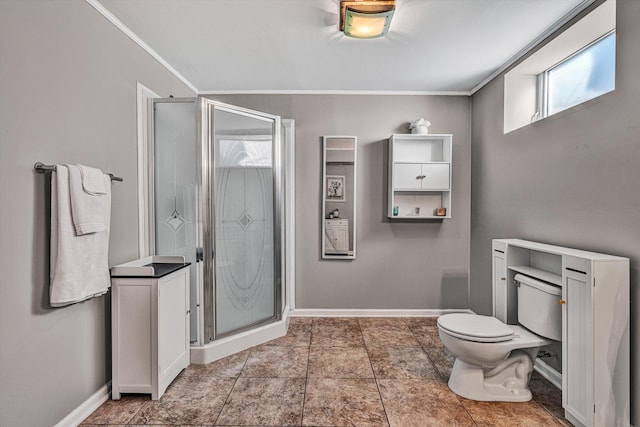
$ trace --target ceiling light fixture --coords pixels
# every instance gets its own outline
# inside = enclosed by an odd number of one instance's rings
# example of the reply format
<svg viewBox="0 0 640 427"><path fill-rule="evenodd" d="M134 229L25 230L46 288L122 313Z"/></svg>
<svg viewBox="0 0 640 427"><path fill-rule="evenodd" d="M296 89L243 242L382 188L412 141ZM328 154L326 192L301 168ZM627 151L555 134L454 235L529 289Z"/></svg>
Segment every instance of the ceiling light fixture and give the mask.
<svg viewBox="0 0 640 427"><path fill-rule="evenodd" d="M387 33L395 8L395 0L348 1L341 0L340 29L347 36L357 38L366 39L382 37Z"/></svg>

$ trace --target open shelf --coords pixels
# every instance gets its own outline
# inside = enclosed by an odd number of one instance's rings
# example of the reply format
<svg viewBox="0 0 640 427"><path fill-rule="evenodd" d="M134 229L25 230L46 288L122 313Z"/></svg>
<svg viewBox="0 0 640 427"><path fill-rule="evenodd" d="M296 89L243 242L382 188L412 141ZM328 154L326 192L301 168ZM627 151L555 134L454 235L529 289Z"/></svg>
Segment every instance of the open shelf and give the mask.
<svg viewBox="0 0 640 427"><path fill-rule="evenodd" d="M539 269L528 266L520 265L514 266L508 266L509 269L526 275L558 286L562 286L562 277L559 275L554 273Z"/></svg>

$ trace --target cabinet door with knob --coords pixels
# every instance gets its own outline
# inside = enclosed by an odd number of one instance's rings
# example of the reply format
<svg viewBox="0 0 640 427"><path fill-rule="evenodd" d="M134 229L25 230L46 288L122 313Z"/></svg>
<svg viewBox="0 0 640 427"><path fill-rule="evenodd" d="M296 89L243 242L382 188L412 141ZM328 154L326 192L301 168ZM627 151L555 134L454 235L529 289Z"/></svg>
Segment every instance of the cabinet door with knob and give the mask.
<svg viewBox="0 0 640 427"><path fill-rule="evenodd" d="M394 164L395 182L395 186L396 190L448 190L450 186L449 177L450 173L449 168L449 164L434 163L426 164L402 163Z"/></svg>

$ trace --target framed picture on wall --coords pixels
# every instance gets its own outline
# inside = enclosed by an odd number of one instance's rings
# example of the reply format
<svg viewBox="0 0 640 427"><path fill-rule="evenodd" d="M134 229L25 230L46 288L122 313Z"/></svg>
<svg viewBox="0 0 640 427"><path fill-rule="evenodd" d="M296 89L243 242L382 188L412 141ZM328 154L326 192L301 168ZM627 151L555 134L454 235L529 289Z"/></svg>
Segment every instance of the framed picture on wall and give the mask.
<svg viewBox="0 0 640 427"><path fill-rule="evenodd" d="M345 202L345 175L327 175L326 178L327 179L326 186L327 192L326 197L326 201L339 202Z"/></svg>

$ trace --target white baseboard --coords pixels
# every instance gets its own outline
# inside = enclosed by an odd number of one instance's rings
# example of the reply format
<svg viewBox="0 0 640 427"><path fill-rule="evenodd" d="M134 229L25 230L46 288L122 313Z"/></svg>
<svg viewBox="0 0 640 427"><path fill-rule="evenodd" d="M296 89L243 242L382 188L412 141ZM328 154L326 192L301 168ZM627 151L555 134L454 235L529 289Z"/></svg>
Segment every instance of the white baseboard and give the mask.
<svg viewBox="0 0 640 427"><path fill-rule="evenodd" d="M435 317L452 313L474 313L469 309L294 309L290 311L290 317Z"/></svg>
<svg viewBox="0 0 640 427"><path fill-rule="evenodd" d="M204 364L212 362L266 342L280 337L286 335L288 326L290 313L287 306L283 313L282 320L254 329L247 331L209 343L203 346L191 346L191 363L196 364Z"/></svg>
<svg viewBox="0 0 640 427"><path fill-rule="evenodd" d="M562 375L549 365L541 359L537 358L534 363L534 369L541 375L558 388L562 390Z"/></svg>
<svg viewBox="0 0 640 427"><path fill-rule="evenodd" d="M86 418L105 402L110 398L111 382L110 380L107 384L102 387L77 407L65 417L54 426L56 427L76 427Z"/></svg>

